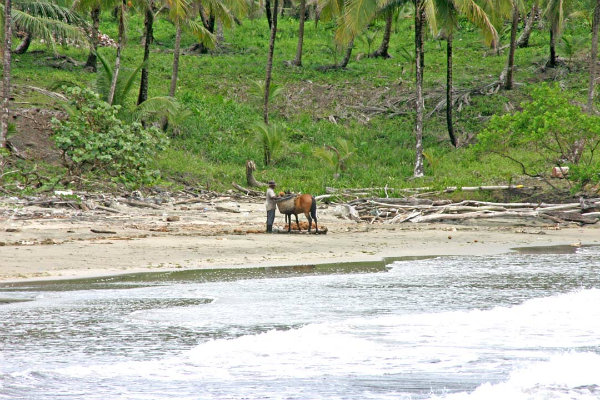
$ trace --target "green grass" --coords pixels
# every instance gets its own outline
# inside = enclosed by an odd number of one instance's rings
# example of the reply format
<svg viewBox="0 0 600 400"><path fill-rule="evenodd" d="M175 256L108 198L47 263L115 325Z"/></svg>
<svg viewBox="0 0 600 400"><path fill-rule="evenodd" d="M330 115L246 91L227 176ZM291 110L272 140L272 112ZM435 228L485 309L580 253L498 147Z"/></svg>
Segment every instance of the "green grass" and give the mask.
<svg viewBox="0 0 600 400"><path fill-rule="evenodd" d="M251 94L254 81L264 79L269 33L265 19L244 20L243 24L225 32L226 50L204 55L186 54L182 56L176 97L190 109L192 114L182 132L155 162L165 181L218 190L229 189L232 180L245 185L245 161L252 158L258 165L257 180L275 179L282 189L322 193L326 186L351 187L463 186L518 182L520 171L514 164L492 155L477 154L468 146L457 149L451 148L447 135L443 109L425 121L426 178L412 179L414 160L414 118L409 104L399 105L400 115L367 115L359 109L365 106L384 106L396 100L411 98L414 87L414 68L401 54L402 48L412 52L414 45L411 19L403 19L395 26L390 48L394 58L387 60L355 57L368 52L366 41L356 40L352 59L347 70L322 72L316 68L340 60L343 52L332 43L334 25L307 21L302 68L286 67L282 61L294 59L298 21L287 17L280 20L275 51L273 81L284 89L283 94L272 101L270 117L272 123L283 125L285 148L274 155L274 165L264 166L262 152L251 126L262 119L261 99ZM508 104L515 107L528 98L528 85L547 80L560 80L565 88L585 99L587 83L585 51L574 57L568 69L540 73L548 53L548 34L544 31L533 31L530 48L516 50L516 90L483 96L475 94L455 115L456 131L462 139L473 136L483 129L491 115L505 113ZM485 47L476 29L464 22L454 41L454 87L460 91L495 82L506 62L506 49L499 57ZM16 83L50 88L54 82L64 81L93 86L97 76L78 67L63 69L52 67L52 51L35 42L29 52L15 57L13 70ZM168 21L158 19L154 28L156 42L151 53L149 97L167 94L171 72L174 29ZM425 95L433 95L426 103L427 113L444 97L446 67L445 42L428 38L425 48ZM336 179L333 168L314 154L316 148L335 144L338 136L352 143L357 150L348 163L349 169ZM141 38L144 18L131 14L128 23L128 43L123 56L124 67L134 69L142 60ZM116 24L110 13L104 13L101 25L102 31L116 38ZM59 53L85 62L86 49L57 48ZM28 92L18 99L49 107L53 103L39 95ZM580 37L590 34L573 20L567 34ZM378 33L371 50L379 46L383 26L377 21ZM114 60L114 49L102 48L100 53L110 60ZM194 44L192 36L184 35L182 49ZM130 94L129 104L134 104L137 93L137 87Z"/></svg>

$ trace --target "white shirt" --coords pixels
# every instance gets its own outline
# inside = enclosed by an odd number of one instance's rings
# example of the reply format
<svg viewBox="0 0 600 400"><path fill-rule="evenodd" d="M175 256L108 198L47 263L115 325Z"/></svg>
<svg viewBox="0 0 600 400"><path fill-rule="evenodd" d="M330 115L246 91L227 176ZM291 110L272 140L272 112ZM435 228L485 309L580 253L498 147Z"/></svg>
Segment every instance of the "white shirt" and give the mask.
<svg viewBox="0 0 600 400"><path fill-rule="evenodd" d="M276 203L274 199L272 198L276 197L276 195L273 189L274 188L269 187L266 192L266 203L265 201L266 210L268 211L272 210L276 208Z"/></svg>

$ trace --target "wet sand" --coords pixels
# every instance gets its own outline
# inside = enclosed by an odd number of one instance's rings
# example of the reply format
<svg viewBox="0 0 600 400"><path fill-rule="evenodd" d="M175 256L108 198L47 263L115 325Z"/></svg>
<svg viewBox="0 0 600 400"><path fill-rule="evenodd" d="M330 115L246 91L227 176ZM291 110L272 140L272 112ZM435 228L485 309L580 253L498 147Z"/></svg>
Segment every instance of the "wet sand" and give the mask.
<svg viewBox="0 0 600 400"><path fill-rule="evenodd" d="M189 269L296 265L359 261L373 261L396 257L448 255L489 255L509 252L518 247L544 248L548 246L564 246L562 250L584 245L600 244L600 224L562 227L530 221L494 221L478 220L471 224L370 224L341 219L335 215L334 208L321 205L318 213L320 225L327 228L327 234L316 235L279 233L273 234L262 233L266 217L263 203L258 200L225 200L218 204L198 204L187 206L165 205L158 209L121 208L118 213L34 207L16 207L0 203L0 282L47 279L79 278L131 273ZM283 231L283 215L277 214L276 227Z"/></svg>

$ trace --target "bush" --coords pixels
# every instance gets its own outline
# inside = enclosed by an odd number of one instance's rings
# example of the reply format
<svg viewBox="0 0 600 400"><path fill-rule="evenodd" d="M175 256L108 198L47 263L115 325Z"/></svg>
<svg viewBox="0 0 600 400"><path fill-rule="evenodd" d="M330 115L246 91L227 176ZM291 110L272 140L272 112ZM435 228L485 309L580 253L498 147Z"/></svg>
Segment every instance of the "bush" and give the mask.
<svg viewBox="0 0 600 400"><path fill-rule="evenodd" d="M100 99L98 94L86 88L73 87L66 90L67 96L71 99L67 108L70 118L63 120L53 119L54 141L62 153L64 164L72 176L79 176L88 172L104 173L125 182L148 183L158 177L158 172L152 171L149 167L157 153L165 149L168 142L166 135L154 127L145 128L138 122L126 123L116 116L121 106L112 106Z"/></svg>
<svg viewBox="0 0 600 400"><path fill-rule="evenodd" d="M513 114L492 117L488 126L479 136L478 149L498 154L519 164L526 175L547 176L554 166L569 166L571 171L585 171L585 174L579 173L570 174L570 178L580 185L597 180L600 172L599 165L595 151L600 143L600 118L584 113L580 107L571 103L571 98L557 86L544 84L532 90L532 100L521 105L522 110Z"/></svg>

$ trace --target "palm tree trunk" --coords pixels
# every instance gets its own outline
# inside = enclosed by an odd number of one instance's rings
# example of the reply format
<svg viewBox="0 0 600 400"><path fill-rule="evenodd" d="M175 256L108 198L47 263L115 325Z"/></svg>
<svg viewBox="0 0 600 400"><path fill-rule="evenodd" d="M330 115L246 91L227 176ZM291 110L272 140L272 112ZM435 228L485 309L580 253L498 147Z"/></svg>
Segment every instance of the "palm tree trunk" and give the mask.
<svg viewBox="0 0 600 400"><path fill-rule="evenodd" d="M10 91L11 79L11 58L12 36L12 0L4 0L4 24L3 63L3 76L2 99L2 103L0 113L0 148L5 148L7 138L9 115L9 105L11 90Z"/></svg>
<svg viewBox="0 0 600 400"><path fill-rule="evenodd" d="M273 17L272 19L271 5L270 0L265 0L265 11L268 24L270 31L272 28L272 23ZM277 12L277 7L274 7L274 14L278 13Z"/></svg>
<svg viewBox="0 0 600 400"><path fill-rule="evenodd" d="M298 40L295 59L292 62L292 64L298 66L302 66L302 51L303 45L304 29L306 9L306 0L301 0L300 3L299 29L298 34Z"/></svg>
<svg viewBox="0 0 600 400"><path fill-rule="evenodd" d="M386 14L386 24L382 41L380 47L375 51L368 56L374 58L376 57L391 58L391 56L389 53L389 46L391 37L391 33L393 22L393 11L389 10Z"/></svg>
<svg viewBox="0 0 600 400"><path fill-rule="evenodd" d="M32 41L32 35L28 32L26 32L24 37L21 42L15 49L13 52L15 54L24 54L28 49Z"/></svg>
<svg viewBox="0 0 600 400"><path fill-rule="evenodd" d="M154 1L150 0L148 7L145 12L144 29L144 45L143 66L141 72L141 79L137 103L138 105L146 101L148 96L149 74L149 61L150 49L153 39L153 28L154 16L153 11Z"/></svg>
<svg viewBox="0 0 600 400"><path fill-rule="evenodd" d="M594 109L593 104L595 91L596 71L596 67L598 59L598 40L600 20L600 0L597 0L595 8L594 13L592 28L592 46L590 60L590 77L588 95L588 101L587 103L588 113L593 114Z"/></svg>
<svg viewBox="0 0 600 400"><path fill-rule="evenodd" d="M557 62L556 57L556 37L554 27L551 27L550 32L550 57L547 64L547 67L552 68L556 67Z"/></svg>
<svg viewBox="0 0 600 400"><path fill-rule="evenodd" d="M272 12L271 31L270 37L268 58L266 68L265 89L264 98L263 119L266 125L269 123L268 114L268 106L270 94L270 87L272 76L272 69L273 61L274 49L277 27L277 12ZM274 10L277 10L278 6L278 0L274 0Z"/></svg>
<svg viewBox="0 0 600 400"><path fill-rule="evenodd" d="M415 125L416 147L416 154L414 172L414 177L420 177L424 176L423 156L423 119L424 109L423 86L423 67L424 63L422 59L424 54L423 47L424 31L423 33L424 23L424 0L415 0L415 54L416 76L416 112Z"/></svg>
<svg viewBox="0 0 600 400"><path fill-rule="evenodd" d="M517 40L517 46L520 48L524 48L528 47L531 33L533 30L534 23L539 11L537 4L534 4L530 13L529 14L525 24L524 29L521 34Z"/></svg>
<svg viewBox="0 0 600 400"><path fill-rule="evenodd" d="M175 96L178 75L180 52L181 37L182 31L181 23L177 20L176 27L176 34L174 47L173 62L172 74L169 93L170 98Z"/></svg>
<svg viewBox="0 0 600 400"><path fill-rule="evenodd" d="M95 73L97 69L97 56L96 56L99 40L99 26L100 14L101 10L99 5L91 10L90 15L92 21L92 25L90 35L90 42L91 46L90 51L85 66L85 68L92 70Z"/></svg>
<svg viewBox="0 0 600 400"><path fill-rule="evenodd" d="M510 42L509 53L506 72L506 77L504 87L507 90L512 90L513 86L514 58L515 53L516 49L516 40L518 25L519 15L518 5L516 1L513 1L512 20Z"/></svg>
<svg viewBox="0 0 600 400"><path fill-rule="evenodd" d="M453 88L453 56L452 52L453 48L453 34L449 32L447 39L447 79L446 98L446 114L447 128L451 143L455 148L457 145L457 143L453 127L453 96L452 92Z"/></svg>
<svg viewBox="0 0 600 400"><path fill-rule="evenodd" d="M344 57L341 62L338 66L339 68L344 69L346 68L350 60L353 47L354 39L352 39L349 43L346 49L346 51Z"/></svg>
<svg viewBox="0 0 600 400"><path fill-rule="evenodd" d="M118 42L115 62L115 66L112 77L110 89L108 97L107 102L112 105L114 100L116 89L118 77L120 69L121 57L121 53L124 46L125 36L125 5L122 0L119 7L118 18Z"/></svg>

